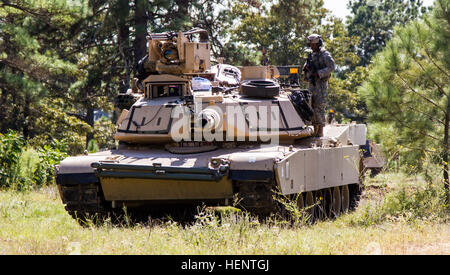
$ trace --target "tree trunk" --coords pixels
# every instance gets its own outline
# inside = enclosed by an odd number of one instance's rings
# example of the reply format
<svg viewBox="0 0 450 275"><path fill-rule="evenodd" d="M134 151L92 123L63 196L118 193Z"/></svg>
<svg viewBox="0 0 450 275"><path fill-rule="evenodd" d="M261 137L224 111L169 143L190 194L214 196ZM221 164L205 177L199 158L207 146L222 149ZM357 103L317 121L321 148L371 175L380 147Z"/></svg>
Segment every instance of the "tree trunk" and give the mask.
<svg viewBox="0 0 450 275"><path fill-rule="evenodd" d="M146 6L147 0L135 0L135 38L133 47L134 49L134 67L136 67L138 61L146 55L146 46L147 24L147 17L146 12L147 4Z"/></svg>
<svg viewBox="0 0 450 275"><path fill-rule="evenodd" d="M23 135L25 140L28 140L30 134L29 127L31 118L30 115L30 106L31 102L29 97L30 96L25 94L25 96L24 101L25 99L23 113L24 118L23 129Z"/></svg>
<svg viewBox="0 0 450 275"><path fill-rule="evenodd" d="M120 92L125 93L130 86L130 71L131 63L130 48L129 39L130 35L129 26L127 22L127 17L128 19L130 9L128 0L119 0L114 8L113 15L117 17L116 24L117 29L118 33L118 43L119 51L121 55L123 60L123 64L125 71L125 76L122 78Z"/></svg>
<svg viewBox="0 0 450 275"><path fill-rule="evenodd" d="M2 133L6 132L8 128L7 121L4 120L7 116L9 108L7 107L6 106L7 99L8 95L7 89L0 89L0 106L4 106L1 108L0 109L0 118L3 118L1 122L0 120L0 133Z"/></svg>
<svg viewBox="0 0 450 275"><path fill-rule="evenodd" d="M447 198L447 204L450 200L450 194L449 177L449 173L448 175L449 169L448 161L449 145L449 134L450 112L450 100L448 97L447 99L447 110L445 118L444 129L444 143L443 150L444 148L443 155L444 169L443 174L444 182L444 186L447 193L446 200Z"/></svg>
<svg viewBox="0 0 450 275"><path fill-rule="evenodd" d="M88 107L86 116L84 121L92 127L93 130L94 128L94 108L90 107ZM93 131L86 133L86 150L88 147L88 143L89 145L90 139L91 141L94 137Z"/></svg>

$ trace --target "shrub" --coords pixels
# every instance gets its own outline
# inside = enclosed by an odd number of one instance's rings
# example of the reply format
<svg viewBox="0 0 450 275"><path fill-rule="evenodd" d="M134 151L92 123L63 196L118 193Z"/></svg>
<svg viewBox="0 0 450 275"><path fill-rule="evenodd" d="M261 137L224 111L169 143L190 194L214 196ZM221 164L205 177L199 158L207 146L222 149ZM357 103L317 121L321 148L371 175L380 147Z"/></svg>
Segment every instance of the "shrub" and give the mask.
<svg viewBox="0 0 450 275"><path fill-rule="evenodd" d="M18 136L16 132L10 130L5 134L0 134L0 187L9 187L13 184L21 182L20 175L20 167L19 162L25 143L22 137Z"/></svg>
<svg viewBox="0 0 450 275"><path fill-rule="evenodd" d="M102 118L96 121L95 120L94 131L94 138L97 144L99 149L111 148L115 148L114 134L116 131L116 125L109 119L105 117L102 117ZM90 151L89 148L88 151Z"/></svg>
<svg viewBox="0 0 450 275"><path fill-rule="evenodd" d="M13 131L9 131L5 134L0 134L0 188L9 188L22 191L31 189L34 186L41 186L45 184L54 182L54 167L64 158L68 156L67 153L68 148L67 143L57 140L53 140L50 145L45 145L41 148L37 150L27 145L23 138Z"/></svg>
<svg viewBox="0 0 450 275"><path fill-rule="evenodd" d="M446 194L445 191L441 185L435 183L431 183L422 188L412 188L409 186L404 185L397 191L387 195L382 206L382 213L387 216L396 217L401 217L405 218L409 221L413 221L416 219L428 219L441 220L443 221L448 218L450 208L445 201Z"/></svg>
<svg viewBox="0 0 450 275"><path fill-rule="evenodd" d="M64 142L54 140L52 146L48 145L44 145L43 148L39 149L39 157L40 161L34 173L34 183L39 186L49 183L53 183L55 174L54 173L55 166L62 160L68 156L67 151L69 146Z"/></svg>
<svg viewBox="0 0 450 275"><path fill-rule="evenodd" d="M99 151L99 147L95 139L91 139L88 144L88 148L87 149L89 153L95 153Z"/></svg>
<svg viewBox="0 0 450 275"><path fill-rule="evenodd" d="M366 185L366 194L369 200L368 204L362 207L352 218L349 224L361 226L368 226L381 223L392 220L402 220L409 223L413 223L419 220L432 220L438 222L448 222L450 215L450 208L446 200L446 193L444 187L436 179L432 182L426 181L421 177L413 177L398 173L388 173L379 175L374 179L370 179ZM382 196L382 202L376 198ZM370 198L373 194L374 198Z"/></svg>

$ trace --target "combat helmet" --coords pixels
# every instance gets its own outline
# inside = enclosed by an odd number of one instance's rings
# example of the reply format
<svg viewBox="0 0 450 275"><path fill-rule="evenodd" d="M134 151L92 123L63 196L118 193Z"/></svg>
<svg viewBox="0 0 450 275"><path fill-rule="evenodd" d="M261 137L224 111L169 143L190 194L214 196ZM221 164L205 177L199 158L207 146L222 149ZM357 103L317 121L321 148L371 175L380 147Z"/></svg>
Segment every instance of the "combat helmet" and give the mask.
<svg viewBox="0 0 450 275"><path fill-rule="evenodd" d="M318 34L311 34L311 35L307 37L307 43L308 45L314 43L318 43L320 48L323 44L323 40L322 40L320 35Z"/></svg>

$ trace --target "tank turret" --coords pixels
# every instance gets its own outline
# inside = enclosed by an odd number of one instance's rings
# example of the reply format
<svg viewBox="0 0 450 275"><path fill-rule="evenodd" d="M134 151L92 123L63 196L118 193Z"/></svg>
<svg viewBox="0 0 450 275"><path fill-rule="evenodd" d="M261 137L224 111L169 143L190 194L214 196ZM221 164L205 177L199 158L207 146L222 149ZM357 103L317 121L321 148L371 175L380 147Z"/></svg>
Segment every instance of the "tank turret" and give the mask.
<svg viewBox="0 0 450 275"><path fill-rule="evenodd" d="M119 143L118 148L84 156L69 157L61 162L56 178L63 203L72 215L81 217L88 213L109 213L126 206L130 211L137 209L149 211L167 206L232 205L234 197L239 196L241 202L234 206L264 216L279 210L279 205L274 198L274 191L283 196L297 196L299 207L318 204L310 210L311 217L333 216L354 206L358 198L359 182L359 145L365 144L365 125L326 125L326 136L321 138L311 137L313 131L309 121L313 112L309 106L310 97L306 90L287 88L277 80L280 74L276 66L235 67L231 65L221 64L211 67L210 48L207 32L198 28L185 32L170 32L148 35L148 55L140 62L135 87L137 94L135 103L121 111L117 124L117 132L114 137Z"/></svg>

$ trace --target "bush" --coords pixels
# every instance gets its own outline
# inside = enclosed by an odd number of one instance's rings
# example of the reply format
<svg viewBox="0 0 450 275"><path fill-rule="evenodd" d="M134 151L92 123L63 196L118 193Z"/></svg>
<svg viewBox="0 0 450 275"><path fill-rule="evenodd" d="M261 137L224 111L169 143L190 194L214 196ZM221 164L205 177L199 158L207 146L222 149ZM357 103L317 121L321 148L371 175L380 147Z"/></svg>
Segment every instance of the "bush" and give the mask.
<svg viewBox="0 0 450 275"><path fill-rule="evenodd" d="M19 190L28 190L34 187L54 182L54 167L64 158L68 156L67 153L68 147L66 143L54 139L50 145L45 145L41 148L37 150L27 145L23 138L13 131L10 131L6 134L0 134L0 188L9 188Z"/></svg>
<svg viewBox="0 0 450 275"><path fill-rule="evenodd" d="M54 182L54 170L56 165L62 160L68 156L67 151L68 151L68 147L67 143L55 140L52 142L52 146L48 145L43 146L43 148L39 149L39 157L40 161L34 174L34 183L39 186L45 184Z"/></svg>
<svg viewBox="0 0 450 275"><path fill-rule="evenodd" d="M419 220L430 220L445 223L449 221L450 215L450 208L446 201L446 192L441 183L437 181L431 182L426 181L421 177L413 177L402 174L387 173L378 175L376 178L369 180L366 184L366 194L369 200L368 204L362 207L360 211L354 215L350 223L354 225L363 226L368 226L394 220L402 220L409 223L413 223ZM376 197L382 196L382 201L379 201Z"/></svg>
<svg viewBox="0 0 450 275"><path fill-rule="evenodd" d="M99 151L99 147L95 139L91 139L88 144L88 148L87 149L89 153L95 153Z"/></svg>
<svg viewBox="0 0 450 275"><path fill-rule="evenodd" d="M440 220L442 221L448 218L450 208L445 201L445 191L440 184L428 184L423 188L413 188L404 185L397 191L387 195L382 206L382 213L388 217L400 217L405 218L409 221L413 221L417 219L427 219Z"/></svg>
<svg viewBox="0 0 450 275"><path fill-rule="evenodd" d="M0 134L0 187L10 187L11 185L20 183L22 180L20 177L20 159L25 143L22 137L18 135L13 131L9 130L6 134Z"/></svg>
<svg viewBox="0 0 450 275"><path fill-rule="evenodd" d="M105 117L102 117L102 118L96 121L95 120L94 131L94 138L97 144L98 148L99 149L114 148L115 146L114 134L116 131L116 125L109 119ZM89 148L88 151L90 151Z"/></svg>

